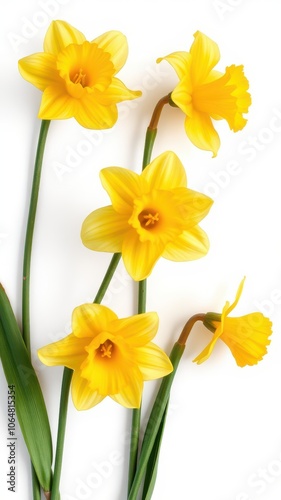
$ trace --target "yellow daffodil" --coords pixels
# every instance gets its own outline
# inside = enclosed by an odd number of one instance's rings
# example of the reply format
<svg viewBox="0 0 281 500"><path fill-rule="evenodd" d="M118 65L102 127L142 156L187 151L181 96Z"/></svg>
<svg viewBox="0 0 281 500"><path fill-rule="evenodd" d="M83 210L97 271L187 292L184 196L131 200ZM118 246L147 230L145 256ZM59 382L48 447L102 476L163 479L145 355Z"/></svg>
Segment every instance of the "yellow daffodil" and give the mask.
<svg viewBox="0 0 281 500"><path fill-rule="evenodd" d="M235 132L241 130L247 122L242 113L247 113L251 102L251 97L247 91L249 84L243 72L243 66L230 65L223 74L213 69L220 59L220 52L217 44L198 30L194 35L195 39L189 52L176 52L157 60L159 62L164 59L172 65L180 80L171 95L171 100L186 114L185 125L186 134L194 145L201 149L211 151L215 157L220 146L220 140L211 119L226 119L231 130Z"/></svg>
<svg viewBox="0 0 281 500"><path fill-rule="evenodd" d="M207 360L211 354L218 339L221 339L228 346L232 353L238 366L243 367L247 365L253 365L258 363L267 352L266 346L270 344L269 336L272 334L272 324L269 319L259 312L255 312L241 317L228 317L230 313L236 306L241 296L244 284L243 279L239 287L233 304L226 302L221 315L214 313L207 313L205 317L204 324L207 328L214 332L214 336L208 346L193 360L199 364Z"/></svg>
<svg viewBox="0 0 281 500"><path fill-rule="evenodd" d="M160 256L175 261L184 261L196 259L203 256L207 253L209 245L207 235L197 224L202 218L206 216L212 204L212 200L207 196L187 188L185 169L177 156L172 152L165 152L155 159L142 171L141 176L127 169L116 167L110 167L102 170L100 174L102 184L110 196L112 205L94 211L85 220L82 226L81 237L85 246L93 250L117 253L121 251L126 269L135 281L144 280L151 272L153 267Z"/></svg>
<svg viewBox="0 0 281 500"><path fill-rule="evenodd" d="M157 333L158 325L158 315L154 313L145 313L123 319L119 319L113 311L104 306L96 304L84 304L73 310L72 323L72 333L63 339L39 349L38 354L41 361L48 366L62 365L74 370L72 381L72 396L75 407L79 410L89 409L99 403L107 396L126 407L135 408L140 406L144 381L164 377L174 369L167 355L151 341Z"/></svg>
<svg viewBox="0 0 281 500"><path fill-rule="evenodd" d="M31 55L19 60L19 71L23 77L43 92L41 106L39 112L39 118L47 120L75 118L83 127L95 129L103 129L112 127L116 121L118 115L116 103L141 96L141 92L129 90L115 75L123 66L127 59L128 49L126 38L123 34L117 31L110 31L89 42L82 33L66 22L58 20L52 22L46 34L44 42L44 52Z"/></svg>

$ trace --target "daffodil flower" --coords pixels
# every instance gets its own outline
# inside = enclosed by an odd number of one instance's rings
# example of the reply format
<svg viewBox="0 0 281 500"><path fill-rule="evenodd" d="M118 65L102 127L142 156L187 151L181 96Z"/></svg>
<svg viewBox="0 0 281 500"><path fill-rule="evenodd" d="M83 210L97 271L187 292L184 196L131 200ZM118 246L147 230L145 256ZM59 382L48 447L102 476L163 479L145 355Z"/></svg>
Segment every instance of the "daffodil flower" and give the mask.
<svg viewBox="0 0 281 500"><path fill-rule="evenodd" d="M186 134L194 145L201 149L211 151L216 156L220 146L220 138L213 125L212 120L225 119L228 123L230 129L236 132L244 128L247 120L243 117L243 113L247 113L252 100L248 92L249 84L243 72L243 66L232 65L226 68L225 74L214 69L220 58L220 52L217 44L198 30L194 35L195 39L189 52L175 52L165 57L159 58L157 62L164 60L170 63L175 70L180 81L171 94L172 101L186 114L185 125Z"/></svg>
<svg viewBox="0 0 281 500"><path fill-rule="evenodd" d="M239 287L233 304L226 302L221 315L216 313L207 313L204 320L204 325L210 330L214 332L214 337L207 346L193 361L199 364L207 360L211 354L218 339L221 339L229 348L236 361L237 365L241 367L257 364L267 352L266 346L270 344L269 336L272 334L272 324L269 319L259 312L251 313L241 317L229 317L229 315L236 306L242 293L245 278L243 279Z"/></svg>
<svg viewBox="0 0 281 500"><path fill-rule="evenodd" d="M209 246L208 238L198 224L207 214L212 204L212 200L207 196L187 188L187 182L185 170L178 157L172 152L165 152L152 161L143 171L140 175L124 168L116 167L110 167L100 171L101 182L111 198L112 205L95 210L85 220L82 226L81 237L85 246L93 250L117 253L121 252L126 269L133 279L137 281L145 279L151 272L157 260L161 257L175 261L184 261L193 260L203 256L207 253Z"/></svg>
<svg viewBox="0 0 281 500"><path fill-rule="evenodd" d="M126 38L120 31L109 31L89 42L81 32L64 21L59 20L52 22L46 34L44 42L44 52L31 55L19 60L19 71L24 78L43 92L42 100L39 112L39 118L46 120L75 118L84 127L94 129L103 129L112 127L117 120L118 114L116 103L126 100L130 100L140 96L141 91L131 91L115 76L126 62L128 51Z"/></svg>
<svg viewBox="0 0 281 500"><path fill-rule="evenodd" d="M72 381L72 396L75 407L79 410L86 410L100 403L106 396L110 396L113 400L128 408L138 408L140 405L144 381L163 377L172 372L173 368L168 356L157 346L151 342L157 332L159 319L157 313L145 313L123 319L119 319L115 313L107 307L97 304L84 304L74 309L72 317L72 333L63 339L39 349L38 356L43 363L49 366L62 365L74 370Z"/></svg>

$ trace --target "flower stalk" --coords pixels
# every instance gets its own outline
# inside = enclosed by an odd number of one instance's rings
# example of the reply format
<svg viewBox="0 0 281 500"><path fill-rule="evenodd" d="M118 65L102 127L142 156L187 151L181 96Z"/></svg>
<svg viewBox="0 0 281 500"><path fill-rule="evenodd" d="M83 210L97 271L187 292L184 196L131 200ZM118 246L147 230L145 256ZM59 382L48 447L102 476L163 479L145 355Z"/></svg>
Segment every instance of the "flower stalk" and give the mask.
<svg viewBox="0 0 281 500"><path fill-rule="evenodd" d="M23 269L22 307L22 330L23 338L27 348L28 352L30 352L30 277L31 259L33 240L34 229L36 216L40 184L44 151L50 123L50 120L43 120L41 125L35 162L32 187L30 201L29 211L26 232L24 252Z"/></svg>
<svg viewBox="0 0 281 500"><path fill-rule="evenodd" d="M128 492L130 491L134 478L136 472L139 448L139 442L141 419L141 408L137 408L132 411L131 437L130 444L130 452L128 478ZM144 170L151 160L153 148L157 133L157 128L161 113L164 106L168 101L168 96L164 96L157 104L152 115L150 123L147 129L144 148L142 170ZM146 279L139 281L138 290L138 314L145 312L146 308L146 302L147 280Z"/></svg>
<svg viewBox="0 0 281 500"><path fill-rule="evenodd" d="M144 152L143 157L143 164L142 169L144 169L150 162L153 148L157 133L157 129L159 121L164 105L170 103L170 93L159 100L155 107L149 124L147 130L145 140Z"/></svg>
<svg viewBox="0 0 281 500"><path fill-rule="evenodd" d="M66 426L69 395L70 387L73 374L73 370L68 368L64 368L61 392L58 426L58 431L56 449L56 453L53 482L52 487L52 500L59 500L59 486L61 474L63 454ZM94 303L100 304L104 296L121 258L121 254L114 254L112 258L106 273L94 300Z"/></svg>
<svg viewBox="0 0 281 500"><path fill-rule="evenodd" d="M141 414L141 408L135 408L132 413L132 423L131 432L130 451L128 481L128 492L130 491L137 468L140 436ZM153 148L157 133L157 129L159 121L164 105L169 103L169 94L160 99L156 105L153 113L146 133L143 157L142 171L144 170L151 160ZM138 314L142 313L146 311L146 302L147 280L145 279L139 282L138 289Z"/></svg>
<svg viewBox="0 0 281 500"><path fill-rule="evenodd" d="M22 302L22 335L29 354L31 350L30 339L30 277L31 259L35 221L37 208L40 184L44 151L49 128L50 124L50 120L43 120L41 123L35 162L28 217L25 240L23 266ZM40 485L33 466L31 463L32 474L33 500L40 500Z"/></svg>
<svg viewBox="0 0 281 500"><path fill-rule="evenodd" d="M152 409L145 432L137 469L131 489L129 493L128 500L136 500L140 487L145 476L147 474L151 481L155 481L155 476L158 460L160 447L165 425L165 421L169 398L172 385L181 359L185 349L185 344L194 325L197 321L203 321L205 314L197 314L190 318L185 325L177 342L175 343L170 355L170 359L173 366L173 371L163 379ZM156 458L153 465L155 469L149 471L147 466L150 458L153 454ZM150 482L147 482L145 489L151 493Z"/></svg>

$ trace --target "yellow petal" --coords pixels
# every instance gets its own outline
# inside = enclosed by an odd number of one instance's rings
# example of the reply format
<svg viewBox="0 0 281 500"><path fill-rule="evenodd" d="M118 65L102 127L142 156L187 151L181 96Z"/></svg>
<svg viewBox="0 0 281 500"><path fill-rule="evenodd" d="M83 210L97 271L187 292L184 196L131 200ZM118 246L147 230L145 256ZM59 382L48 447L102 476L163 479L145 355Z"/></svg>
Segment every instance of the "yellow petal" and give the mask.
<svg viewBox="0 0 281 500"><path fill-rule="evenodd" d="M131 317L119 319L116 321L111 323L111 332L114 332L114 335L122 337L130 347L136 347L143 346L152 340L155 336L157 332L159 323L159 319L157 313L145 313L141 314Z"/></svg>
<svg viewBox="0 0 281 500"><path fill-rule="evenodd" d="M222 333L221 326L219 326L216 331L211 341L203 350L193 361L193 362L197 362L195 363L200 364L207 360L210 356L218 339L221 337Z"/></svg>
<svg viewBox="0 0 281 500"><path fill-rule="evenodd" d="M192 117L194 108L193 105L192 94L193 96L193 86L191 80L191 76L188 72L180 81L171 94L171 98L175 105L179 107L187 117Z"/></svg>
<svg viewBox="0 0 281 500"><path fill-rule="evenodd" d="M106 106L99 104L95 96L95 94L86 92L83 95L81 99L79 99L78 104L76 108L75 118L79 124L86 128L100 130L110 128L116 123L118 117L118 113L116 105Z"/></svg>
<svg viewBox="0 0 281 500"><path fill-rule="evenodd" d="M109 53L111 57L111 61L113 62L115 69L115 74L122 68L126 61L128 56L128 46L127 39L124 34L118 31L109 31L92 40L92 43L97 43L100 48Z"/></svg>
<svg viewBox="0 0 281 500"><path fill-rule="evenodd" d="M68 119L74 116L76 112L77 100L68 95L65 91L65 88L63 83L57 84L47 87L43 94L40 108L38 116L42 119L46 120L61 119Z"/></svg>
<svg viewBox="0 0 281 500"><path fill-rule="evenodd" d="M207 196L199 192L184 188L178 188L173 190L173 199L174 203L179 209L180 214L182 221L182 227L187 230L192 226L200 222L208 213L213 203L213 200Z"/></svg>
<svg viewBox="0 0 281 500"><path fill-rule="evenodd" d="M56 55L60 52L66 47L70 44L82 44L86 39L84 35L79 31L68 23L64 21L60 20L56 20L51 23L46 34L44 42L44 51Z"/></svg>
<svg viewBox="0 0 281 500"><path fill-rule="evenodd" d="M220 53L218 45L212 40L201 32L197 31L194 35L194 39L195 38L190 50L190 53L192 57L191 72L191 76L192 82L194 86L205 82L209 74L214 67L218 62L220 58Z"/></svg>
<svg viewBox="0 0 281 500"><path fill-rule="evenodd" d="M149 343L148 345L144 346L137 350L136 355L136 360L140 370L143 376L144 380L151 380L164 377L173 371L173 366L169 358L163 350L153 343Z"/></svg>
<svg viewBox="0 0 281 500"><path fill-rule="evenodd" d="M91 250L115 253L121 252L123 241L129 229L128 220L128 216L118 214L110 205L96 210L87 216L82 225L81 234L81 238L84 245Z"/></svg>
<svg viewBox="0 0 281 500"><path fill-rule="evenodd" d="M143 380L141 376L132 379L131 383L124 387L119 393L114 395L109 395L113 400L125 407L130 408L139 408L141 404L142 393L143 389Z"/></svg>
<svg viewBox="0 0 281 500"><path fill-rule="evenodd" d="M187 231L185 231L178 237L172 242L168 243L164 251L162 256L167 259L174 261L186 261L198 259L206 255L209 249L209 241L207 236L205 232L198 226L194 226Z"/></svg>
<svg viewBox="0 0 281 500"><path fill-rule="evenodd" d="M53 366L62 365L72 369L78 369L84 360L87 353L86 354L85 348L87 341L85 343L85 339L79 338L71 334L59 341L48 345L43 347L38 350L38 356L42 363L49 366Z"/></svg>
<svg viewBox="0 0 281 500"><path fill-rule="evenodd" d="M172 53L169 55L164 57L158 58L156 62L158 63L164 60L171 64L171 65L175 70L179 78L182 79L190 69L191 57L189 53L187 52L179 51L181 52L176 52Z"/></svg>
<svg viewBox="0 0 281 500"><path fill-rule="evenodd" d="M141 177L134 172L124 168L118 167L107 167L109 168L102 169L100 173L100 178L103 186L109 194L114 209L120 214L126 214L130 215L133 209L134 199L142 195L142 187L143 183Z"/></svg>
<svg viewBox="0 0 281 500"><path fill-rule="evenodd" d="M89 409L93 407L102 401L105 397L96 391L92 391L89 385L88 381L82 378L80 372L75 372L73 375L71 388L73 403L77 410L85 410Z"/></svg>
<svg viewBox="0 0 281 500"><path fill-rule="evenodd" d="M121 102L125 100L131 100L140 97L143 93L140 91L133 91L127 88L123 82L115 77L113 77L111 82L107 89L102 92L96 92L96 98L99 103L105 105L109 105Z"/></svg>
<svg viewBox="0 0 281 500"><path fill-rule="evenodd" d="M187 117L185 121L185 127L186 133L192 143L199 148L205 150L213 152L213 157L217 156L218 151L220 146L220 140L218 134L215 129L212 123L211 119L207 114L198 112L193 110L192 118Z"/></svg>
<svg viewBox="0 0 281 500"><path fill-rule="evenodd" d="M246 277L244 277L241 281L237 290L236 295L234 301L230 306L228 301L223 310L223 315L222 313L223 318L230 314L234 308L235 308L239 301L243 290Z"/></svg>
<svg viewBox="0 0 281 500"><path fill-rule="evenodd" d="M29 82L35 86L39 89L43 91L50 85L60 82L60 78L56 66L56 58L51 54L41 53L37 53L26 57L19 60L19 70L22 77Z"/></svg>
<svg viewBox="0 0 281 500"><path fill-rule="evenodd" d="M148 241L140 242L138 233L134 230L130 230L127 234L124 240L122 250L122 255L125 267L132 278L136 281L143 280L149 276L154 266L164 250L165 246L162 241Z"/></svg>
<svg viewBox="0 0 281 500"><path fill-rule="evenodd" d="M180 160L174 152L168 151L161 154L150 163L143 171L142 176L149 184L149 189L153 189L170 190L174 188L181 187L187 187L187 182L186 173L184 168Z"/></svg>
<svg viewBox="0 0 281 500"><path fill-rule="evenodd" d="M84 304L74 309L72 317L72 327L73 333L76 337L81 338L87 338L89 344L89 339L93 338L98 335L102 332L107 330L109 323L117 319L117 317L115 313L105 306L97 304Z"/></svg>

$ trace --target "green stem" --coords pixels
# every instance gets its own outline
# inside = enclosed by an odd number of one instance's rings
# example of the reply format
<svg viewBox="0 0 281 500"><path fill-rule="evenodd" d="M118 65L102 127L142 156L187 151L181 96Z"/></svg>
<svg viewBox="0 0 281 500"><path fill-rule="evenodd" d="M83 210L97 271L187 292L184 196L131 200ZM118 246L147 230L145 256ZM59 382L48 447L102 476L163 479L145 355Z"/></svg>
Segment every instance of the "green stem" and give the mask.
<svg viewBox="0 0 281 500"><path fill-rule="evenodd" d="M146 279L139 282L138 291L138 314L141 314L146 312L146 297L147 285L147 281Z"/></svg>
<svg viewBox="0 0 281 500"><path fill-rule="evenodd" d="M56 448L56 453L54 470L54 474L52 486L52 492L51 496L52 500L59 500L60 497L59 492L59 485L61 473L64 443L67 416L68 402L69 391L73 373L71 369L65 367L63 375L60 404L59 417L59 425Z"/></svg>
<svg viewBox="0 0 281 500"><path fill-rule="evenodd" d="M171 353L170 358L174 368L173 372L169 375L163 378L159 391L154 403L149 419L145 433L137 469L129 495L128 500L136 500L137 498L138 492L145 474L148 461L150 457L157 436L159 437L158 433L167 407L170 391L179 363L184 351L185 347L177 343L176 342Z"/></svg>
<svg viewBox="0 0 281 500"><path fill-rule="evenodd" d="M128 492L130 491L136 471L137 467L137 463L139 447L139 441L141 418L141 407L132 410L131 438L130 443L130 456L129 461L128 484ZM138 314L144 313L146 310L146 289L147 281L146 279L139 282L138 303Z"/></svg>
<svg viewBox="0 0 281 500"><path fill-rule="evenodd" d="M152 130L148 128L146 134L144 151L143 158L143 164L142 168L144 171L144 169L150 162L151 157L153 148L157 133L157 129Z"/></svg>
<svg viewBox="0 0 281 500"><path fill-rule="evenodd" d="M133 409L132 414L131 434L129 463L128 480L128 493L130 491L137 468L137 462L138 458L141 415L141 407L139 408ZM162 110L165 104L169 103L169 94L161 99L156 105L154 110L146 133L143 157L142 171L144 170L151 160L153 148L157 133L157 127ZM138 297L138 314L144 313L146 310L146 280L144 280L139 282Z"/></svg>
<svg viewBox="0 0 281 500"><path fill-rule="evenodd" d="M160 451L161 443L164 431L170 393L173 381L179 364L184 351L187 340L194 325L197 321L204 321L206 315L200 313L191 317L186 323L182 331L178 340L175 344L170 355L170 359L173 365L173 372L163 379L152 409L146 429L137 469L128 500L136 500L140 486L145 476L145 480L142 500L150 500L156 480L157 469Z"/></svg>
<svg viewBox="0 0 281 500"><path fill-rule="evenodd" d="M73 371L68 368L64 368L61 392L59 416L55 464L51 498L54 500L59 500L59 486L61 474L63 454L65 434L67 417L67 413L69 394L70 387ZM100 304L106 292L108 287L117 267L121 257L120 253L113 254L113 256L95 298L93 302L97 304Z"/></svg>
<svg viewBox="0 0 281 500"><path fill-rule="evenodd" d="M34 229L36 214L39 191L42 167L44 150L50 122L49 120L43 120L41 124L34 169L33 180L30 201L29 211L26 232L24 253L23 272L22 306L22 330L23 338L27 348L28 352L30 352L30 305L29 301L30 291L30 276L31 258L33 238Z"/></svg>
<svg viewBox="0 0 281 500"><path fill-rule="evenodd" d="M29 301L30 293L30 272L33 237L37 206L39 191L42 167L45 144L50 123L50 121L45 121L43 120L41 124L34 169L33 180L30 201L29 212L26 231L23 267L22 309L22 331L23 339L30 355L30 305ZM32 464L32 478L33 500L40 500L41 496L39 482Z"/></svg>
<svg viewBox="0 0 281 500"><path fill-rule="evenodd" d="M107 290L111 280L115 272L119 262L121 258L121 253L117 253L115 254L114 254L109 265L108 269L100 286L96 296L93 302L97 304L100 304Z"/></svg>
<svg viewBox="0 0 281 500"><path fill-rule="evenodd" d="M156 437L154 444L153 449L151 453L147 464L146 471L142 493L142 500L150 500L152 496L157 477L157 472L161 446L168 409L168 402Z"/></svg>
<svg viewBox="0 0 281 500"><path fill-rule="evenodd" d="M146 134L144 150L143 159L143 163L142 170L149 164L151 159L152 151L157 133L158 124L164 105L171 104L170 93L159 100L154 109Z"/></svg>

